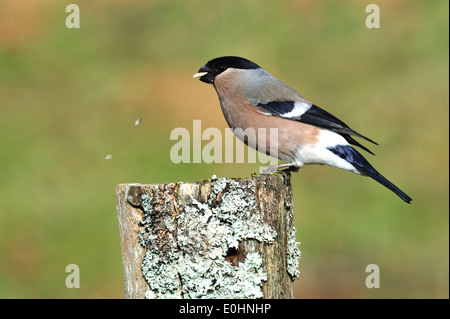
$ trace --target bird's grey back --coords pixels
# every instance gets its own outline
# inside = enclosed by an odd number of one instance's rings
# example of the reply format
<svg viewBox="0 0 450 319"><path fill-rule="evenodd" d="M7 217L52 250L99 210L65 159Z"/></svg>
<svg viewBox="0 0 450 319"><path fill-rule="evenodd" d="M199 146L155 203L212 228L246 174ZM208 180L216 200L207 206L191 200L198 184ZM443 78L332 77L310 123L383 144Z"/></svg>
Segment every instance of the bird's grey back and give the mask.
<svg viewBox="0 0 450 319"><path fill-rule="evenodd" d="M246 97L252 104L256 105L260 103L263 104L274 101L289 101L301 102L311 104L311 103L296 91L263 69L246 70L240 77L238 82L243 81L246 85L241 85L244 83L239 83L244 89L244 93Z"/></svg>

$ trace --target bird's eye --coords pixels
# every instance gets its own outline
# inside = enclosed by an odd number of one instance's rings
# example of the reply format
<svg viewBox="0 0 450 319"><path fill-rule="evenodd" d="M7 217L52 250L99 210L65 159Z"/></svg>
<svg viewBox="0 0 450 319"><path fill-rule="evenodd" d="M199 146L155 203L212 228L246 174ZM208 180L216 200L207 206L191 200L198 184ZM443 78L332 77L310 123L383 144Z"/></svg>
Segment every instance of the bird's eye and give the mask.
<svg viewBox="0 0 450 319"><path fill-rule="evenodd" d="M221 72L225 71L226 67L224 65L220 65L218 68L219 71Z"/></svg>

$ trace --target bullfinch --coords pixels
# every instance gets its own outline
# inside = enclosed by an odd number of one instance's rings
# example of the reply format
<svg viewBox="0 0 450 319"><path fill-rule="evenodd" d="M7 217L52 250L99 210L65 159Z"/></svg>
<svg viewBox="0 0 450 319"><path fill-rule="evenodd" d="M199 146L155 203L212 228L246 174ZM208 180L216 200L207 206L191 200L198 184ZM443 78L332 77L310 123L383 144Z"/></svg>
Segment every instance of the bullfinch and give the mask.
<svg viewBox="0 0 450 319"><path fill-rule="evenodd" d="M198 78L203 82L213 85L217 93L224 116L228 124L238 138L249 146L270 155L275 154L284 163L270 166L264 173L268 174L282 168L297 170L304 165L311 164L324 164L370 177L395 193L405 202L410 203L412 199L378 172L352 145L356 146L372 154L372 152L352 137L358 137L375 144L372 140L356 132L343 122L331 114L309 101L293 89L275 77L253 62L244 58L233 56L225 56L211 60L199 69L193 78ZM271 128L277 128L277 141L273 141L270 137Z"/></svg>

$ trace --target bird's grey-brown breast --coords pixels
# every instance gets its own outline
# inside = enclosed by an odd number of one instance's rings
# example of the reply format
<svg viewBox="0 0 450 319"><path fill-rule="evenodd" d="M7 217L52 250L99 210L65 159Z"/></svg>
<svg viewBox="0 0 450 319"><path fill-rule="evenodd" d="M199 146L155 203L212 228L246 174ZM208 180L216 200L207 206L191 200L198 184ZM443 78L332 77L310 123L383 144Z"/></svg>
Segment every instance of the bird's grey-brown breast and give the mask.
<svg viewBox="0 0 450 319"><path fill-rule="evenodd" d="M278 152L278 157L285 161L292 161L293 151L299 147L299 144L308 144L316 141L319 132L319 128L306 124L278 117L265 114L256 105L259 103L266 103L270 101L269 97L277 96L280 98L288 96L297 99L304 99L301 95L283 83L280 90L280 81L261 69L264 72L254 72L255 70L247 70L229 69L216 77L214 85L218 94L222 110L225 118L228 124L238 138L252 148L257 148L259 140L265 140L266 146L270 146L266 151L259 149L261 152L268 153L270 149L276 147L277 151L281 150L288 150L286 153ZM277 128L278 145L272 142L270 134L272 128ZM262 132L265 136L258 134ZM275 89L278 84L278 90Z"/></svg>

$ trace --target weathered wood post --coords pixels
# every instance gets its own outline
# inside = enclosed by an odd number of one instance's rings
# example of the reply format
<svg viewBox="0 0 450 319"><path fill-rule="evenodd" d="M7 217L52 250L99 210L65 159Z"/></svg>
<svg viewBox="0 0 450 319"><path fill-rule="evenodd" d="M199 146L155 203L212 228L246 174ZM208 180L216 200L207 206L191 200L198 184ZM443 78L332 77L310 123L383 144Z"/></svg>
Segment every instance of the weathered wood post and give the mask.
<svg viewBox="0 0 450 319"><path fill-rule="evenodd" d="M292 298L292 283L299 274L297 268L300 255L295 238L295 229L293 225L292 194L289 173L281 173L240 179L218 178L190 183L183 182L153 185L135 184L122 184L117 186L116 194L121 243L126 298Z"/></svg>

